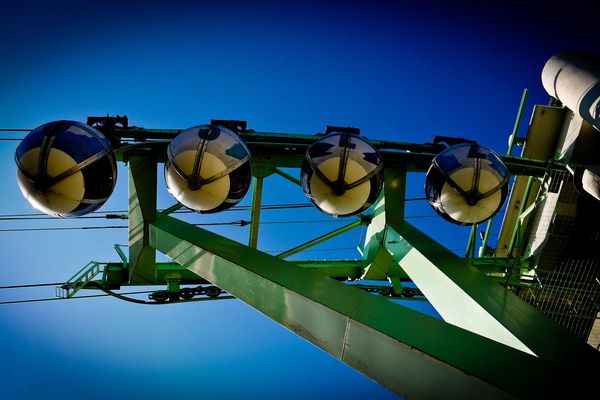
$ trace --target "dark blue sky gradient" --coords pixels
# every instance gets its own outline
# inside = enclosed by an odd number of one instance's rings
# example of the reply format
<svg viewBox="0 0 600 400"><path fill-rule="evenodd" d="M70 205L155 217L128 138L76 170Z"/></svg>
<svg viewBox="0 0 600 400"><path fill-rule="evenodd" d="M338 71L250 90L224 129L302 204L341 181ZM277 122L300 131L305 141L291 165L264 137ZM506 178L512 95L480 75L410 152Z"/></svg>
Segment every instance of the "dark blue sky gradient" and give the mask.
<svg viewBox="0 0 600 400"><path fill-rule="evenodd" d="M599 53L596 12L591 5L572 1L559 10L546 2L510 4L426 2L304 2L293 5L285 2L151 2L103 3L92 7L59 2L42 3L23 1L2 7L0 36L0 127L31 128L56 119L85 120L87 115L127 114L131 124L152 128L184 128L208 122L211 118L248 120L249 127L258 131L309 133L322 131L326 125L356 126L366 137L423 143L438 135L468 137L503 154L524 87L531 89L524 122L528 121L532 104L546 104L549 98L541 86L540 75L545 61L556 52L568 49ZM238 301L148 307L107 299L90 299L0 306L0 397L16 399L56 399L75 394L90 399L195 398L238 399L391 398L395 396ZM64 281L90 260L117 261L112 245L128 241L125 230L44 233L0 233L3 252L0 285ZM300 225L262 225L260 247L266 250L284 250L340 225L340 221ZM410 221L456 252L463 252L469 228L452 226L436 217L426 203L408 203L407 216L427 216ZM0 214L33 212L15 185L14 142L2 142L0 176L6 191L0 198ZM353 231L296 258L355 258L358 233ZM264 204L307 202L300 190L276 177L267 179ZM263 213L263 221L329 219L313 209ZM127 169L120 166L117 190L101 211L127 208ZM51 291L0 291L0 300L52 296ZM188 217L194 222L248 219L248 214L228 212L216 215ZM410 176L407 197L423 197L424 175ZM236 240L246 241L247 228L214 228ZM174 202L160 181L159 207L168 207ZM46 226L82 226L82 221L49 221ZM0 228L16 227L16 222L0 221ZM44 224L36 221L18 227L36 227Z"/></svg>

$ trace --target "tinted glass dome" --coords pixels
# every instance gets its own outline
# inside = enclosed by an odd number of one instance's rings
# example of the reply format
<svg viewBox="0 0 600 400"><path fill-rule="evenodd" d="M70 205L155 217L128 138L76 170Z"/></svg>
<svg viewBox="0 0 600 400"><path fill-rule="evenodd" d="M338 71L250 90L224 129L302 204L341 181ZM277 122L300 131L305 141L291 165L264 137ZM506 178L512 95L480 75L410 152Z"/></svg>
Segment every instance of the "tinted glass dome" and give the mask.
<svg viewBox="0 0 600 400"><path fill-rule="evenodd" d="M311 145L306 153L304 162L301 169L302 186L305 194L320 210L330 215L339 216L353 215L365 210L375 201L381 192L383 180L382 173L383 162L377 150L364 139L354 134L334 132Z"/></svg>
<svg viewBox="0 0 600 400"><path fill-rule="evenodd" d="M230 130L218 125L201 125L186 130L177 135L169 145L167 151L168 160L165 164L165 177L168 190L178 201L188 208L204 213L221 211L238 203L248 191L251 179L250 158L250 152L239 136Z"/></svg>
<svg viewBox="0 0 600 400"><path fill-rule="evenodd" d="M91 212L101 207L113 191L116 181L116 163L109 140L100 132L94 128L82 123L73 121L55 121L41 126L30 132L17 148L15 155L17 167L17 181L23 194L33 207L47 214L60 217L75 217Z"/></svg>
<svg viewBox="0 0 600 400"><path fill-rule="evenodd" d="M439 153L434 159L426 177L426 195L430 204L437 213L450 222L463 225L472 225L485 221L499 212L507 197L509 176L508 169L497 154L486 148L474 143L453 146Z"/></svg>

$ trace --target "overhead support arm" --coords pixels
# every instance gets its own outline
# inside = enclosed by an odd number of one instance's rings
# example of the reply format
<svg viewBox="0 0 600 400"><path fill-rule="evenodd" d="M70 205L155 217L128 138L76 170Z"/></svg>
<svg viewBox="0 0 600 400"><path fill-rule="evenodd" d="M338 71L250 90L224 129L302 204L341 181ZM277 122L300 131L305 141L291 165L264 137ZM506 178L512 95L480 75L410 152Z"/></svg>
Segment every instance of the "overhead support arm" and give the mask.
<svg viewBox="0 0 600 400"><path fill-rule="evenodd" d="M254 156L265 156L268 161L269 168L300 168L304 160L304 155L309 146L323 137L318 135L303 135L253 132L239 134ZM426 172L436 154L443 150L444 146L429 144L420 144L374 140L368 142L379 151L387 168L403 168L411 172ZM169 145L169 140L155 140L159 139L172 139L182 130L164 129L127 128L114 130L119 138L132 138L143 143L128 144L116 150L115 154L118 160L127 161L128 154L138 148L153 148L162 151L155 154L158 160L163 163L165 155L164 150ZM564 165L558 162L553 163L549 166L547 161L533 157L529 158L502 155L500 156L512 175L542 176L547 172L549 167L554 170L565 170ZM297 179L279 169L272 172L298 184ZM252 164L257 164L255 157Z"/></svg>

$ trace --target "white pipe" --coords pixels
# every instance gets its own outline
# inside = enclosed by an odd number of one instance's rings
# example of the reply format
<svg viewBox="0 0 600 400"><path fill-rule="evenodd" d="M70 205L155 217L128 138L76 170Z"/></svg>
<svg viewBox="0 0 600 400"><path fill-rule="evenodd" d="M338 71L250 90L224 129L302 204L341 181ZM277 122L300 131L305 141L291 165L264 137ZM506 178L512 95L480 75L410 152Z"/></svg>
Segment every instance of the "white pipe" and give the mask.
<svg viewBox="0 0 600 400"><path fill-rule="evenodd" d="M553 97L561 101L564 105L600 131L600 56L569 52L556 54L548 60L542 71L542 83L546 91Z"/></svg>

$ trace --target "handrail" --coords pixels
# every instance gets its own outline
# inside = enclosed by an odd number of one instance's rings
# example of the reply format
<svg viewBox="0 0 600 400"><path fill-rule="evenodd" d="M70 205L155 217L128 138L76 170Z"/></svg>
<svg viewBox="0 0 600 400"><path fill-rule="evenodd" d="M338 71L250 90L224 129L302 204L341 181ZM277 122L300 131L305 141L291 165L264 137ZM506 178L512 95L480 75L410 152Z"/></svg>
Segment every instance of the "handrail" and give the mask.
<svg viewBox="0 0 600 400"><path fill-rule="evenodd" d="M74 296L78 291L82 289L90 282L100 274L105 272L107 264L94 261L91 261L82 268L66 282L57 289L57 297L63 297L70 298ZM105 273L102 278L105 279Z"/></svg>

